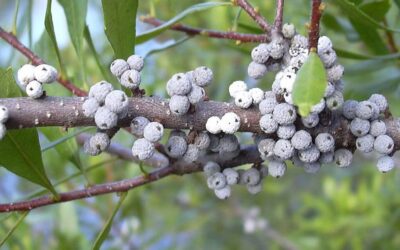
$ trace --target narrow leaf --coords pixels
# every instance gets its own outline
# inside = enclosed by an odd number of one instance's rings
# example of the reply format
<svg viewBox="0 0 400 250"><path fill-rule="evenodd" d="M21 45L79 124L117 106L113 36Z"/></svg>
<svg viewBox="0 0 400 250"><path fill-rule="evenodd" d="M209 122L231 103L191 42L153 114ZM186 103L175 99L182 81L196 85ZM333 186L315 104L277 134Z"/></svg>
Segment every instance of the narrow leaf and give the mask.
<svg viewBox="0 0 400 250"><path fill-rule="evenodd" d="M379 22L384 20L385 16L389 10L391 6L391 4L389 0L380 0L382 1L377 1L365 3L359 6L361 10L374 19Z"/></svg>
<svg viewBox="0 0 400 250"><path fill-rule="evenodd" d="M94 250L100 249L100 248L102 244L106 239L111 228L113 220L116 214L120 208L127 195L127 192L125 192L120 194L120 198L119 201L113 211L111 215L106 222L106 223L103 228L100 232L96 239L96 240L92 249L96 249Z"/></svg>
<svg viewBox="0 0 400 250"><path fill-rule="evenodd" d="M135 46L136 26L136 17L138 5L138 0L102 0L102 5L104 17L105 28L105 32L108 39L112 47L117 58L126 58L130 55L134 53Z"/></svg>
<svg viewBox="0 0 400 250"><path fill-rule="evenodd" d="M294 85L293 94L293 98L294 104L298 106L300 115L302 116L306 116L310 113L312 106L317 104L323 98L327 83L326 74L325 69L317 53L312 51L306 61L302 66L298 72L296 78Z"/></svg>
<svg viewBox="0 0 400 250"><path fill-rule="evenodd" d="M21 213L21 215L12 227L7 233L1 241L0 239L0 249L4 244L9 238L18 227L23 220L24 222L25 217L29 214L29 211L25 211Z"/></svg>
<svg viewBox="0 0 400 250"><path fill-rule="evenodd" d="M379 60L392 60L399 59L400 57L400 53L396 53L379 56L366 55L360 54L354 52L341 49L337 48L335 48L335 50L338 56L342 58L352 59L357 60L368 60L372 59Z"/></svg>
<svg viewBox="0 0 400 250"><path fill-rule="evenodd" d="M190 36L187 36L175 41L169 41L162 44L155 48L148 50L144 55L144 57L147 57L153 54L157 53L170 49L179 45L185 42L191 38Z"/></svg>
<svg viewBox="0 0 400 250"><path fill-rule="evenodd" d="M45 18L45 29L51 40L56 54L60 69L61 73L61 75L65 75L65 71L61 57L55 34L54 29L52 14L51 12L52 0L48 0L47 3Z"/></svg>
<svg viewBox="0 0 400 250"><path fill-rule="evenodd" d="M6 136L0 142L0 164L10 171L17 175L42 186L48 189L55 195L57 194L46 175L43 164L37 131L36 129L23 129L19 130L13 130L7 131ZM20 92L13 77L13 74L11 69L6 70L0 69L0 86L6 90L0 92L0 98L20 96Z"/></svg>
<svg viewBox="0 0 400 250"><path fill-rule="evenodd" d="M151 39L160 34L169 28L169 27L178 22L187 16L196 12L203 11L212 8L222 6L227 6L232 4L228 2L205 2L207 3L202 3L194 5L184 10L180 13L168 21L157 27L153 29L144 32L136 36L136 44L139 44L147 41Z"/></svg>
<svg viewBox="0 0 400 250"><path fill-rule="evenodd" d="M45 145L41 148L41 151L44 152L50 149L55 147L58 152L57 147L62 145L58 145L68 141L67 145L72 149L70 150L75 150L77 149L77 145L75 141L69 139L73 138L78 135L92 128L89 127L87 128L79 129L73 132L68 134L62 133L58 130L43 130L44 133L49 139L54 140L49 143ZM61 136L63 137L58 137Z"/></svg>

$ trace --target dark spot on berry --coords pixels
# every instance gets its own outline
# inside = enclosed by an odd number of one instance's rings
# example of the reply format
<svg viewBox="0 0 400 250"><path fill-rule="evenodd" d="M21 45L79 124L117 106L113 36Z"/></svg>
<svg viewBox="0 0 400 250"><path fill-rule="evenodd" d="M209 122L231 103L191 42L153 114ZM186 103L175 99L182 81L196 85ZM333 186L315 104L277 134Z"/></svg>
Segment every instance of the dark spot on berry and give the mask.
<svg viewBox="0 0 400 250"><path fill-rule="evenodd" d="M361 143L358 142L357 145L359 147L361 147Z"/></svg>
<svg viewBox="0 0 400 250"><path fill-rule="evenodd" d="M290 116L293 116L293 110L289 110L288 112Z"/></svg>
<svg viewBox="0 0 400 250"><path fill-rule="evenodd" d="M238 119L235 118L235 121L236 123L239 122Z"/></svg>
<svg viewBox="0 0 400 250"><path fill-rule="evenodd" d="M129 77L128 80L130 83L133 83L133 79L132 81L131 77Z"/></svg>
<svg viewBox="0 0 400 250"><path fill-rule="evenodd" d="M390 149L392 148L393 144L390 143L387 148Z"/></svg>
<svg viewBox="0 0 400 250"><path fill-rule="evenodd" d="M357 132L357 134L361 135L362 133L362 131L360 130L355 131Z"/></svg>
<svg viewBox="0 0 400 250"><path fill-rule="evenodd" d="M33 88L31 87L28 89L31 91L33 91Z"/></svg>
<svg viewBox="0 0 400 250"><path fill-rule="evenodd" d="M125 96L123 95L121 95L121 98L122 102L125 102L126 100Z"/></svg>
<svg viewBox="0 0 400 250"><path fill-rule="evenodd" d="M104 123L100 125L102 126L100 127L106 128L108 126L106 125L108 124Z"/></svg>
<svg viewBox="0 0 400 250"><path fill-rule="evenodd" d="M172 147L170 146L167 147L168 151L171 151Z"/></svg>
<svg viewBox="0 0 400 250"><path fill-rule="evenodd" d="M161 127L160 126L156 126L156 129L159 131L161 131Z"/></svg>
<svg viewBox="0 0 400 250"><path fill-rule="evenodd" d="M180 80L181 78L180 74L179 76L178 74L177 79Z"/></svg>
<svg viewBox="0 0 400 250"><path fill-rule="evenodd" d="M333 107L336 107L338 105L337 101L334 101L333 103Z"/></svg>
<svg viewBox="0 0 400 250"><path fill-rule="evenodd" d="M239 99L238 102L241 103L242 101L242 99Z"/></svg>

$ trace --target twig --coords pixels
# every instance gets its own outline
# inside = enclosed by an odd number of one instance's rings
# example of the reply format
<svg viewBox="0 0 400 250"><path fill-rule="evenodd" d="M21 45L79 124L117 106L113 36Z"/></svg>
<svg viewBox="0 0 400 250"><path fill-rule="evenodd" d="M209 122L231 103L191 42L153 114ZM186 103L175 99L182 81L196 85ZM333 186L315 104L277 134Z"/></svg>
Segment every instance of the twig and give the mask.
<svg viewBox="0 0 400 250"><path fill-rule="evenodd" d="M267 34L269 34L271 30L271 28L270 26L263 16L259 14L258 10L253 7L247 0L233 0L234 4L240 7L246 11L254 20Z"/></svg>
<svg viewBox="0 0 400 250"><path fill-rule="evenodd" d="M246 34L234 32L225 32L212 30L195 28L188 26L180 24L175 24L170 27L171 31L172 30L183 32L190 36L199 35L208 37L212 38L223 39L228 39L243 42L241 43L252 42L268 42L270 38L265 34L261 35L251 34ZM150 24L154 26L161 26L164 22L158 19L151 17L141 17L142 22Z"/></svg>
<svg viewBox="0 0 400 250"><path fill-rule="evenodd" d="M31 50L23 45L18 39L17 37L16 37L11 33L6 32L1 26L0 29L0 37L30 60L31 60L34 65L44 64L45 62ZM57 81L67 89L77 96L85 96L87 95L86 91L82 90L74 85L74 84L60 75L57 77Z"/></svg>
<svg viewBox="0 0 400 250"><path fill-rule="evenodd" d="M276 10L276 14L274 24L274 30L280 32L282 31L283 17L284 4L284 0L277 0L276 3L277 3Z"/></svg>
<svg viewBox="0 0 400 250"><path fill-rule="evenodd" d="M325 6L322 3L321 4L322 0L312 0L312 9L310 25L309 30L309 47L310 51L315 50L313 51L317 51L319 35L319 29L321 16Z"/></svg>
<svg viewBox="0 0 400 250"><path fill-rule="evenodd" d="M397 46L395 40L391 31L386 30L385 32L386 38L387 36L387 41L389 49L391 53L397 53L398 51ZM383 21L385 26L388 26L386 17Z"/></svg>

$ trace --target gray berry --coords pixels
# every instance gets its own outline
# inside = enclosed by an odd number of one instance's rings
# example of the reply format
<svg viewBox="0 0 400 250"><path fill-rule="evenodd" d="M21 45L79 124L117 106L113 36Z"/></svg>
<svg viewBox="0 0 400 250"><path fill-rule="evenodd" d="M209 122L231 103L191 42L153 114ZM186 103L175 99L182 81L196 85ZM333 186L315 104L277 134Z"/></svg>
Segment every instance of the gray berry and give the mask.
<svg viewBox="0 0 400 250"><path fill-rule="evenodd" d="M385 173L393 169L395 165L394 159L392 157L385 155L379 158L377 162L377 167L380 172Z"/></svg>
<svg viewBox="0 0 400 250"><path fill-rule="evenodd" d="M346 149L339 149L335 151L334 156L334 160L337 165L342 168L347 167L348 167L351 165L353 156L352 152Z"/></svg>
<svg viewBox="0 0 400 250"><path fill-rule="evenodd" d="M354 118L350 124L350 129L353 135L357 136L355 137L360 137L365 135L369 132L370 128L370 123L368 120L364 120L359 118Z"/></svg>
<svg viewBox="0 0 400 250"><path fill-rule="evenodd" d="M277 105L276 105L273 112L273 120L274 120L281 125L288 125L294 123L294 120L295 122L297 116L296 113L294 106L286 103L281 103Z"/></svg>
<svg viewBox="0 0 400 250"><path fill-rule="evenodd" d="M268 97L263 100L259 103L259 108L261 115L270 114L272 113L275 107L278 103L275 97L275 96L271 97Z"/></svg>
<svg viewBox="0 0 400 250"><path fill-rule="evenodd" d="M89 143L91 147L96 147L100 152L106 150L110 144L110 140L109 136L106 133L98 132L90 138Z"/></svg>
<svg viewBox="0 0 400 250"><path fill-rule="evenodd" d="M194 83L199 86L202 87L208 86L213 80L213 74L212 70L207 67L203 66L196 68L193 72Z"/></svg>
<svg viewBox="0 0 400 250"><path fill-rule="evenodd" d="M344 68L343 66L338 64L328 69L327 70L327 75L328 81L333 82L339 81L342 77L344 72Z"/></svg>
<svg viewBox="0 0 400 250"><path fill-rule="evenodd" d="M320 155L319 162L322 164L328 164L333 162L334 160L334 153L332 150L331 152L321 153Z"/></svg>
<svg viewBox="0 0 400 250"><path fill-rule="evenodd" d="M148 159L152 157L155 151L155 149L153 143L152 143L147 140L143 138L140 138L135 141L132 147L132 152L133 156L138 158L139 160L143 160Z"/></svg>
<svg viewBox="0 0 400 250"><path fill-rule="evenodd" d="M293 38L296 33L296 30L294 25L293 24L285 23L282 27L282 34L285 38L289 39Z"/></svg>
<svg viewBox="0 0 400 250"><path fill-rule="evenodd" d="M205 150L209 147L210 143L210 135L209 137L208 133L203 131L203 132L198 133L194 141L194 145L195 145L201 150Z"/></svg>
<svg viewBox="0 0 400 250"><path fill-rule="evenodd" d="M253 103L253 99L250 93L251 92L246 91L242 91L242 92L237 93L235 97L235 105L241 108L245 109L249 108L252 104Z"/></svg>
<svg viewBox="0 0 400 250"><path fill-rule="evenodd" d="M100 107L97 111L94 118L95 118L95 122L98 128L103 129L103 130L112 128L116 126L117 124L118 118L117 114L109 110L108 108L104 107Z"/></svg>
<svg viewBox="0 0 400 250"><path fill-rule="evenodd" d="M207 178L207 183L209 188L212 189L216 190L224 188L227 184L225 175L219 172L216 172Z"/></svg>
<svg viewBox="0 0 400 250"><path fill-rule="evenodd" d="M393 151L394 147L394 142L392 138L390 136L386 135L380 135L375 139L374 144L374 148L378 153L385 154L389 154Z"/></svg>
<svg viewBox="0 0 400 250"><path fill-rule="evenodd" d="M150 122L149 125L148 123L144 129L143 134L144 138L151 142L156 142L160 140L161 140L162 137L164 132L164 128L163 125L157 122Z"/></svg>
<svg viewBox="0 0 400 250"><path fill-rule="evenodd" d="M357 138L356 142L356 146L358 150L364 153L369 153L373 151L375 138L372 135L368 134L367 135L360 137Z"/></svg>
<svg viewBox="0 0 400 250"><path fill-rule="evenodd" d="M41 64L41 65L36 66L34 72L35 78L38 82L43 83L50 83L55 81L57 77L57 70L53 67L49 65L45 64Z"/></svg>
<svg viewBox="0 0 400 250"><path fill-rule="evenodd" d="M245 170L241 176L240 175L241 181L239 182L249 185L255 185L259 183L261 179L261 176L259 171L255 168L250 168L246 170Z"/></svg>
<svg viewBox="0 0 400 250"><path fill-rule="evenodd" d="M254 48L253 49L251 53L252 60L257 63L262 64L266 62L268 60L269 56L269 45L265 43L262 43L260 44Z"/></svg>
<svg viewBox="0 0 400 250"><path fill-rule="evenodd" d="M258 63L254 62L250 62L250 63L248 67L247 72L249 76L250 77L254 79L259 79L263 77L267 72L268 71L267 67L263 64Z"/></svg>
<svg viewBox="0 0 400 250"><path fill-rule="evenodd" d="M96 99L92 98L88 98L90 99L85 100L83 104L82 105L83 114L87 117L89 117L93 118L95 115L95 114L99 107L99 105Z"/></svg>
<svg viewBox="0 0 400 250"><path fill-rule="evenodd" d="M249 92L252 98L253 102L253 104L258 104L263 100L265 95L263 90L259 88L253 88L249 90Z"/></svg>
<svg viewBox="0 0 400 250"><path fill-rule="evenodd" d="M192 86L190 81L186 75L187 74L182 73L178 73L174 75L173 75L169 81L167 83L166 87L168 95L172 97L172 96L177 95L181 95L183 96L189 94Z"/></svg>
<svg viewBox="0 0 400 250"><path fill-rule="evenodd" d="M317 173L320 169L321 167L321 163L319 162L314 162L310 163L305 163L303 169L304 167L305 172L308 173L313 174Z"/></svg>
<svg viewBox="0 0 400 250"><path fill-rule="evenodd" d="M178 136L171 136L168 140L166 147L168 155L173 158L180 158L184 155L186 151L188 146L186 141L184 137Z"/></svg>
<svg viewBox="0 0 400 250"><path fill-rule="evenodd" d="M382 113L387 109L388 105L388 103L386 97L380 94L374 94L369 98L369 102L370 101L374 103L378 106L380 112Z"/></svg>
<svg viewBox="0 0 400 250"><path fill-rule="evenodd" d="M100 105L104 104L105 99L108 94L112 91L113 91L113 86L109 83L105 81L101 81L90 87L89 94L88 93L89 98L93 98L97 100L97 101Z"/></svg>
<svg viewBox="0 0 400 250"><path fill-rule="evenodd" d="M278 178L282 177L285 173L287 167L285 162L281 161L271 160L268 165L268 173L273 177Z"/></svg>
<svg viewBox="0 0 400 250"><path fill-rule="evenodd" d="M7 122L7 121L9 117L9 113L8 108L2 105L0 105L0 123L4 123Z"/></svg>
<svg viewBox="0 0 400 250"><path fill-rule="evenodd" d="M129 65L125 60L121 59L116 59L111 63L110 68L110 70L112 74L118 78L120 78L124 72L130 69L129 66Z"/></svg>
<svg viewBox="0 0 400 250"><path fill-rule="evenodd" d="M263 185L261 184L263 184L261 180L258 184L254 185L246 185L246 187L249 193L253 195L257 194L262 191Z"/></svg>
<svg viewBox="0 0 400 250"><path fill-rule="evenodd" d="M335 89L335 87L333 83L329 82L328 81L327 86L325 90L324 97L328 97L332 95L334 93Z"/></svg>
<svg viewBox="0 0 400 250"><path fill-rule="evenodd" d="M35 66L34 66L30 64L25 64L18 70L17 74L17 78L19 83L22 87L26 87L27 84L35 79L34 70L35 72Z"/></svg>
<svg viewBox="0 0 400 250"><path fill-rule="evenodd" d="M337 90L335 90L335 92L330 96L326 98L326 106L331 110L336 110L340 108L343 105L344 101L343 93Z"/></svg>
<svg viewBox="0 0 400 250"><path fill-rule="evenodd" d="M220 168L219 164L215 163L217 162L210 161L208 162L204 165L203 170L204 172L207 177L211 176L215 173L220 172L221 168Z"/></svg>
<svg viewBox="0 0 400 250"><path fill-rule="evenodd" d="M296 132L291 139L291 143L294 148L298 150L304 150L308 148L312 145L312 138L310 134L306 131L304 130L300 130Z"/></svg>
<svg viewBox="0 0 400 250"><path fill-rule="evenodd" d="M89 139L87 140L86 140L83 146L83 150L85 154L93 156L96 156L100 154L101 152L101 150L97 147L95 146L97 145L92 144L90 139Z"/></svg>
<svg viewBox="0 0 400 250"><path fill-rule="evenodd" d="M225 134L219 141L219 152L232 152L238 149L239 145L239 142L236 136L232 134Z"/></svg>
<svg viewBox="0 0 400 250"><path fill-rule="evenodd" d="M260 119L259 123L261 130L265 133L270 134L275 132L278 128L278 123L274 119L272 114L264 114Z"/></svg>
<svg viewBox="0 0 400 250"><path fill-rule="evenodd" d="M332 49L330 49L320 52L318 52L319 57L320 57L323 64L324 64L325 68L329 68L333 66L336 62L337 58L337 56L336 52Z"/></svg>
<svg viewBox="0 0 400 250"><path fill-rule="evenodd" d="M139 71L132 69L133 70L128 70L123 73L120 80L121 85L129 89L133 89L138 88L141 82L141 75Z"/></svg>
<svg viewBox="0 0 400 250"><path fill-rule="evenodd" d="M376 137L380 135L385 135L387 130L385 122L381 120L375 120L371 122L370 131L369 133L373 136Z"/></svg>
<svg viewBox="0 0 400 250"><path fill-rule="evenodd" d="M308 128L312 128L318 125L319 121L319 115L316 113L310 113L308 116L304 117L301 118L303 125Z"/></svg>
<svg viewBox="0 0 400 250"><path fill-rule="evenodd" d="M137 116L139 117L136 117L132 120L130 125L131 133L136 136L138 137L142 137L143 135L144 129L150 122L147 118L142 116Z"/></svg>
<svg viewBox="0 0 400 250"><path fill-rule="evenodd" d="M298 153L299 159L304 162L306 163L310 163L315 162L319 159L320 153L320 152L317 147L313 144L310 147L304 150L300 150Z"/></svg>
<svg viewBox="0 0 400 250"><path fill-rule="evenodd" d="M273 154L273 150L275 145L275 141L272 139L267 138L267 139L260 140L260 142L258 144L258 151L262 154L268 156L272 156Z"/></svg>
<svg viewBox="0 0 400 250"><path fill-rule="evenodd" d="M128 57L127 62L131 70L141 71L143 69L144 65L144 60L141 56L137 55L132 55Z"/></svg>
<svg viewBox="0 0 400 250"><path fill-rule="evenodd" d="M215 192L216 197L222 200L224 200L230 197L231 193L231 186L228 185L223 188L219 189L214 189L214 194Z"/></svg>
<svg viewBox="0 0 400 250"><path fill-rule="evenodd" d="M334 150L335 145L335 141L332 135L328 133L319 133L315 139L315 144L318 149L320 152L325 153Z"/></svg>
<svg viewBox="0 0 400 250"><path fill-rule="evenodd" d="M194 145L193 144L189 144L187 149L184 155L183 156L183 160L188 163L190 163L194 162L199 158L200 152L198 148Z"/></svg>
<svg viewBox="0 0 400 250"><path fill-rule="evenodd" d="M126 110L128 107L129 101L127 96L123 91L119 90L113 90L106 96L105 101L105 107L106 107L111 111L117 114L119 114Z"/></svg>
<svg viewBox="0 0 400 250"><path fill-rule="evenodd" d="M283 125L279 126L277 132L277 136L282 139L289 139L293 137L293 136L296 132L296 128L294 124L289 124L291 125Z"/></svg>
<svg viewBox="0 0 400 250"><path fill-rule="evenodd" d="M30 82L29 82L27 86L26 87L26 92L28 96L32 98L37 99L43 96L44 92L43 87L41 83L35 80Z"/></svg>
<svg viewBox="0 0 400 250"><path fill-rule="evenodd" d="M177 95L173 95L170 100L169 103L169 107L173 114L174 113L176 115L181 116L187 113L190 107L190 103L188 98L187 96Z"/></svg>
<svg viewBox="0 0 400 250"><path fill-rule="evenodd" d="M374 115L374 110L377 108L372 106L376 106L376 104L372 102L368 101L362 101L358 103L356 110L356 116L361 119L368 120Z"/></svg>
<svg viewBox="0 0 400 250"><path fill-rule="evenodd" d="M238 183L239 179L239 174L235 169L231 168L225 168L222 173L225 175L226 179L228 185L234 185Z"/></svg>
<svg viewBox="0 0 400 250"><path fill-rule="evenodd" d="M281 139L280 139L275 143L274 148L274 150L273 151L275 156L279 158L281 160L287 160L291 158L293 156L294 152L294 148L289 140Z"/></svg>
<svg viewBox="0 0 400 250"><path fill-rule="evenodd" d="M347 100L343 103L342 108L342 113L347 119L351 120L355 118L356 116L356 111L358 106L358 102L354 100Z"/></svg>
<svg viewBox="0 0 400 250"><path fill-rule="evenodd" d="M204 89L203 88L198 86L194 84L192 84L192 86L191 90L187 96L191 104L195 104L200 102L203 101L206 94Z"/></svg>

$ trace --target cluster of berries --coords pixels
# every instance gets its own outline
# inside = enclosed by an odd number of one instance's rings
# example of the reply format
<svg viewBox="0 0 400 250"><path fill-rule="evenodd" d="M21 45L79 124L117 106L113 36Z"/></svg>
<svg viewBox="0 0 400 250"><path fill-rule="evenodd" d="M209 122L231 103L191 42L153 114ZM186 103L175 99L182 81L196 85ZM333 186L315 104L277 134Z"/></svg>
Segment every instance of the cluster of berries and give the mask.
<svg viewBox="0 0 400 250"><path fill-rule="evenodd" d="M50 83L54 82L57 78L58 73L56 69L51 66L46 64L42 64L37 66L34 66L30 64L25 64L19 69L17 73L17 77L20 87L24 89L27 95L32 98L37 99L42 97L44 93L43 85L42 84L46 83Z"/></svg>
<svg viewBox="0 0 400 250"><path fill-rule="evenodd" d="M117 59L112 62L110 66L110 70L113 75L117 77L120 83L125 87L132 90L138 88L141 82L141 73L140 73L144 66L144 61L142 57L138 55L131 55L126 61L123 59Z"/></svg>

